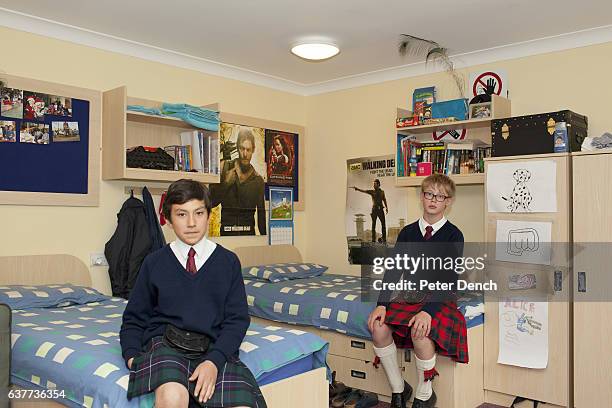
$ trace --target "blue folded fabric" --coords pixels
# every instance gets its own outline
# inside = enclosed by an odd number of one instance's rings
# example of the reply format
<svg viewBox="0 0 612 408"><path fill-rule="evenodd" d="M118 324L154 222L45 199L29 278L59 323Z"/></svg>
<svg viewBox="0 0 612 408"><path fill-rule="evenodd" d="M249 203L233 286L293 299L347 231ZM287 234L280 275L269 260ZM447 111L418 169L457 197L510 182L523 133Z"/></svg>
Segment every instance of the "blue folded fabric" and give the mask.
<svg viewBox="0 0 612 408"><path fill-rule="evenodd" d="M177 104L163 103L161 111L165 115L179 118L196 127L212 131L219 131L219 113L215 111L210 110L199 107L186 104Z"/></svg>
<svg viewBox="0 0 612 408"><path fill-rule="evenodd" d="M160 110L156 108L147 107L140 105L127 105L127 110L129 111L133 111L147 114L152 115L161 116L162 114Z"/></svg>

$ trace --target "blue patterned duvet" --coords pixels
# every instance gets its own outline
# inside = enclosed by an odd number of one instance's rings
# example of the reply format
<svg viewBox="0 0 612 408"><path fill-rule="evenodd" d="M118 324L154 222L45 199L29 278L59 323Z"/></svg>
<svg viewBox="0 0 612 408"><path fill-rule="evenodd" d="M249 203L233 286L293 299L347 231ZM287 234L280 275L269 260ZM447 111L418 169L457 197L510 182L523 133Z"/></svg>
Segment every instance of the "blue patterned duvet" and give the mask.
<svg viewBox="0 0 612 408"><path fill-rule="evenodd" d="M353 336L370 339L371 337L367 327L367 318L376 305L372 302L362 302L360 293L361 289L361 282L359 277L343 275L324 274L318 277L301 279L272 283L262 280L244 278L250 314L261 318L282 322L313 326L333 330ZM468 328L476 326L483 323L483 294L473 293L462 294L458 301L459 308L466 318Z"/></svg>
<svg viewBox="0 0 612 408"><path fill-rule="evenodd" d="M26 389L43 388L52 388L65 391L65 398L59 402L72 407L118 408L127 407L153 407L153 394L127 402L126 396L129 374L122 357L118 334L125 303L124 299L111 298L104 301L60 308L14 310L12 325L12 353L11 378L14 383ZM298 330L287 330L277 327L252 324L241 346L240 358L251 370L256 378L307 356L312 356L313 368L324 367L328 345L318 336Z"/></svg>

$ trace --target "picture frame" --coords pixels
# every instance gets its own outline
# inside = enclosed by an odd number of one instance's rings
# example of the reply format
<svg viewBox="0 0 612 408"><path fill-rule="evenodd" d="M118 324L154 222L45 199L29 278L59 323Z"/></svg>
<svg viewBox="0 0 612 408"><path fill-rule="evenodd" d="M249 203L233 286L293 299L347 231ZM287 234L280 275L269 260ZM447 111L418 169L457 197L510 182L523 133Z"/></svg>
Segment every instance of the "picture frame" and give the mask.
<svg viewBox="0 0 612 408"><path fill-rule="evenodd" d="M270 204L269 208L270 220L275 221L292 221L294 217L293 198L293 189L287 188L274 187L270 186L269 190L270 196Z"/></svg>
<svg viewBox="0 0 612 408"><path fill-rule="evenodd" d="M492 102L483 102L485 103L480 103L469 105L469 120L475 119L479 119L492 118L493 114L493 109Z"/></svg>

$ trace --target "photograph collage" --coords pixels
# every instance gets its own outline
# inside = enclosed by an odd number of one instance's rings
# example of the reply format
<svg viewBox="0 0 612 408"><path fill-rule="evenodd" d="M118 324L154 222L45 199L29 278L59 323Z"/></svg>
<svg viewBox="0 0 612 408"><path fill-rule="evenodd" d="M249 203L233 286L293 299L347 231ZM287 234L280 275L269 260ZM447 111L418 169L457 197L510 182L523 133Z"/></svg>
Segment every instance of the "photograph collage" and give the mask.
<svg viewBox="0 0 612 408"><path fill-rule="evenodd" d="M72 98L13 88L2 88L0 97L1 101L0 124L0 143L24 143L44 145L59 142L80 142L79 123L72 118Z"/></svg>

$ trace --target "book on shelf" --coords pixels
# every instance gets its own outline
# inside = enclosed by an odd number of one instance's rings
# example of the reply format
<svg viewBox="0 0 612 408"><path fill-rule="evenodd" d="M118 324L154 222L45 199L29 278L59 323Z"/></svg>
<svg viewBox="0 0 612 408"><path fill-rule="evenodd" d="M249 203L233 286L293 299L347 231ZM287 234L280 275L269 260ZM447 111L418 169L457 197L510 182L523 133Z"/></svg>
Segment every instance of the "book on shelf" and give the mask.
<svg viewBox="0 0 612 408"><path fill-rule="evenodd" d="M491 147L479 140L460 141L447 143L440 141L416 141L413 135L401 138L398 136L397 157L397 177L406 177L436 173L450 175L484 173L484 159L491 156Z"/></svg>
<svg viewBox="0 0 612 408"><path fill-rule="evenodd" d="M219 142L218 138L206 132L194 130L194 131L181 132L181 146L168 146L164 149L175 158L175 170L184 171L193 171L211 174L219 174Z"/></svg>

